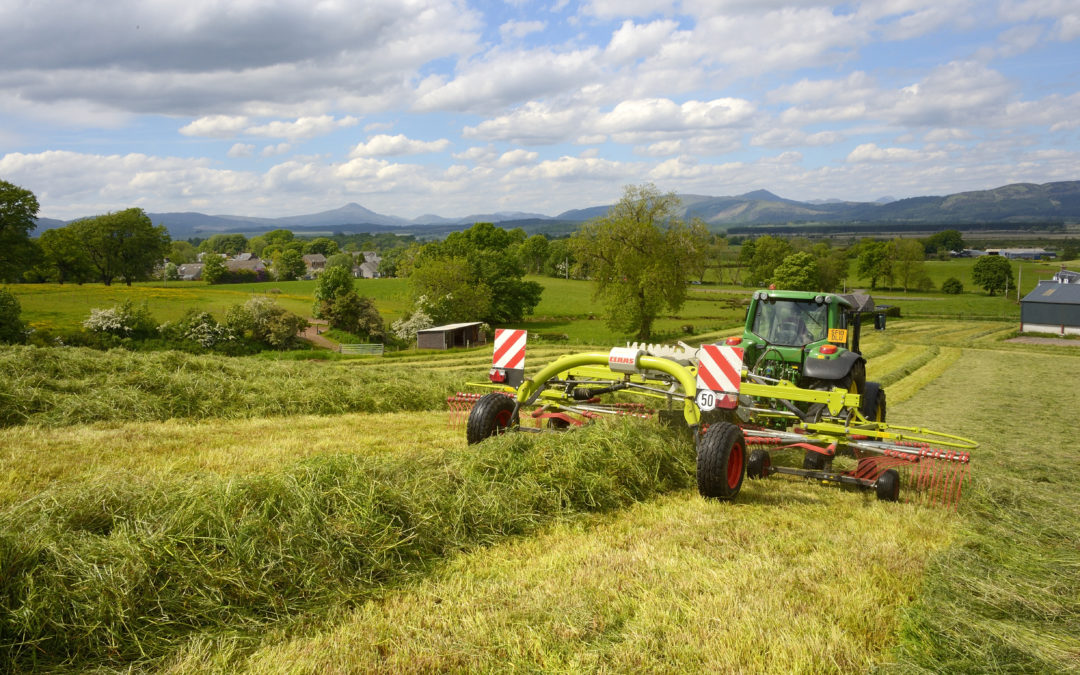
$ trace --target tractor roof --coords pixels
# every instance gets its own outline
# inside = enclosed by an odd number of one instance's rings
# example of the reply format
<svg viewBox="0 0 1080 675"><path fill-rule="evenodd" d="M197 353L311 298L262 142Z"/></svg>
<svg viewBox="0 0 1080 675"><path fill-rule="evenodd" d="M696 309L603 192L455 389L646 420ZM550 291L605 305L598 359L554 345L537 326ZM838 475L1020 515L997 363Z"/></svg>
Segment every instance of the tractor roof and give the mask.
<svg viewBox="0 0 1080 675"><path fill-rule="evenodd" d="M823 293L808 291L780 290L757 291L756 296L779 300L793 300L812 301L817 298L830 297L836 302L848 309L859 311L871 311L874 307L874 302L870 296L862 294L845 294Z"/></svg>

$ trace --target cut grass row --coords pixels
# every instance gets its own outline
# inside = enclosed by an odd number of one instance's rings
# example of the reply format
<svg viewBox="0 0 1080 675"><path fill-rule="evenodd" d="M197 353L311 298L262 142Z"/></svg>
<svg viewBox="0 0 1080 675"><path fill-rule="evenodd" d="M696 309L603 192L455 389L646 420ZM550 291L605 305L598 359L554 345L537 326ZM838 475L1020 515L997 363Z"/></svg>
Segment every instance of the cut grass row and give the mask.
<svg viewBox="0 0 1080 675"><path fill-rule="evenodd" d="M625 419L615 424L600 424L572 435L513 434L435 457L422 451L380 456L338 455L317 457L280 469L237 477L183 475L166 479L125 479L109 471L82 482L64 484L0 509L0 662L6 669L118 667L155 661L197 634L223 632L257 634L260 628L361 598L425 571L448 556L583 513L609 511L691 483L694 455L689 442L674 442L669 430Z"/></svg>
<svg viewBox="0 0 1080 675"><path fill-rule="evenodd" d="M0 426L22 425L61 426L91 422L117 423L174 419L247 418L301 414L331 414L441 409L458 384L461 376L388 366L354 367L332 363L270 361L254 358L226 359L173 352L129 353L120 350L105 352L80 348L0 347Z"/></svg>

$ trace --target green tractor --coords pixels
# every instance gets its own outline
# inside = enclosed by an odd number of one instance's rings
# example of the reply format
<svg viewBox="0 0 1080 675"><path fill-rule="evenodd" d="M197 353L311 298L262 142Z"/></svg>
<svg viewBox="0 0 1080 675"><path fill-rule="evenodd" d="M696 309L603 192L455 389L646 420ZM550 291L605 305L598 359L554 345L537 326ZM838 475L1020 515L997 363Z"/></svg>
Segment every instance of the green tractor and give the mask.
<svg viewBox="0 0 1080 675"><path fill-rule="evenodd" d="M886 394L879 382L866 382L866 361L860 350L860 336L863 316L874 313L875 328L884 329L885 314L876 312L874 302L868 295L819 293L781 290L762 290L754 293L747 313L743 335L728 338L726 344L742 348L748 379L761 383L790 382L803 389L831 390L838 387L861 396L860 412L868 420L886 422ZM791 409L805 422L816 422L828 415L827 407L817 402Z"/></svg>

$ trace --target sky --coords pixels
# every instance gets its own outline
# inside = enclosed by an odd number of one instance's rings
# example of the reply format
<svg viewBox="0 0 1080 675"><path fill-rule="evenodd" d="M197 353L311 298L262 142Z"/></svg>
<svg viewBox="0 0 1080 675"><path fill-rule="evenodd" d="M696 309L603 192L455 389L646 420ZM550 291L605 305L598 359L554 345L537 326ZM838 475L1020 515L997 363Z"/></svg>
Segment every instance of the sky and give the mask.
<svg viewBox="0 0 1080 675"><path fill-rule="evenodd" d="M42 217L68 219L130 208L268 217L313 213L355 202L380 213L408 218L514 211L556 215L566 210L613 203L629 185L652 183L662 191L723 197L765 188L785 198L866 201L987 189L1011 183L1080 180L1080 3L1075 0L886 0L835 4L804 0L120 0L0 0L0 178L35 192Z"/></svg>

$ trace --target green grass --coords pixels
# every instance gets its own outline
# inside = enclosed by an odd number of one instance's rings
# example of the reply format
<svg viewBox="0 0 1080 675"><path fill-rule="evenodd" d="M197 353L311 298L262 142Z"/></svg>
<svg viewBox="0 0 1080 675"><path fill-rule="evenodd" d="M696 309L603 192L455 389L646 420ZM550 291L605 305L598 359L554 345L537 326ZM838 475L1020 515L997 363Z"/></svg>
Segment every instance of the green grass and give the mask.
<svg viewBox="0 0 1080 675"><path fill-rule="evenodd" d="M281 469L227 478L213 474L149 480L108 471L89 481L65 483L0 510L0 635L0 662L9 668L119 666L158 658L200 632L251 631L333 603L360 599L424 571L448 555L517 535L581 513L609 511L688 484L693 477L693 449L652 424L623 422L595 426L575 436L511 434L484 444L435 456L423 450L371 457L349 454L320 456Z"/></svg>
<svg viewBox="0 0 1080 675"><path fill-rule="evenodd" d="M118 423L175 419L242 418L304 414L332 415L350 412L388 412L441 409L462 380L462 372L433 373L389 367L376 360L328 362L275 361L249 357L226 359L173 352L129 353L119 350L104 352L83 348L0 347L0 426L22 425L61 426L92 422Z"/></svg>
<svg viewBox="0 0 1080 675"><path fill-rule="evenodd" d="M975 437L972 481L956 512L909 504L880 504L872 496L781 477L748 483L735 504L705 502L690 487L693 460L661 433L632 424L540 438L518 435L466 448L461 430L446 428L440 397L467 379L483 380L490 348L329 363L11 348L0 351L2 380L0 412L39 406L21 425L0 429L0 538L0 655L20 670L228 672L547 670L778 672L1072 672L1080 668L1080 475L1073 448L1080 348L1002 343L1015 328L1011 322L900 320L865 336L870 378L888 382L890 421ZM529 371L576 346L529 344ZM341 396L369 411L342 414L325 402ZM279 389L298 393L284 406ZM200 408L189 390L210 398Z"/></svg>

